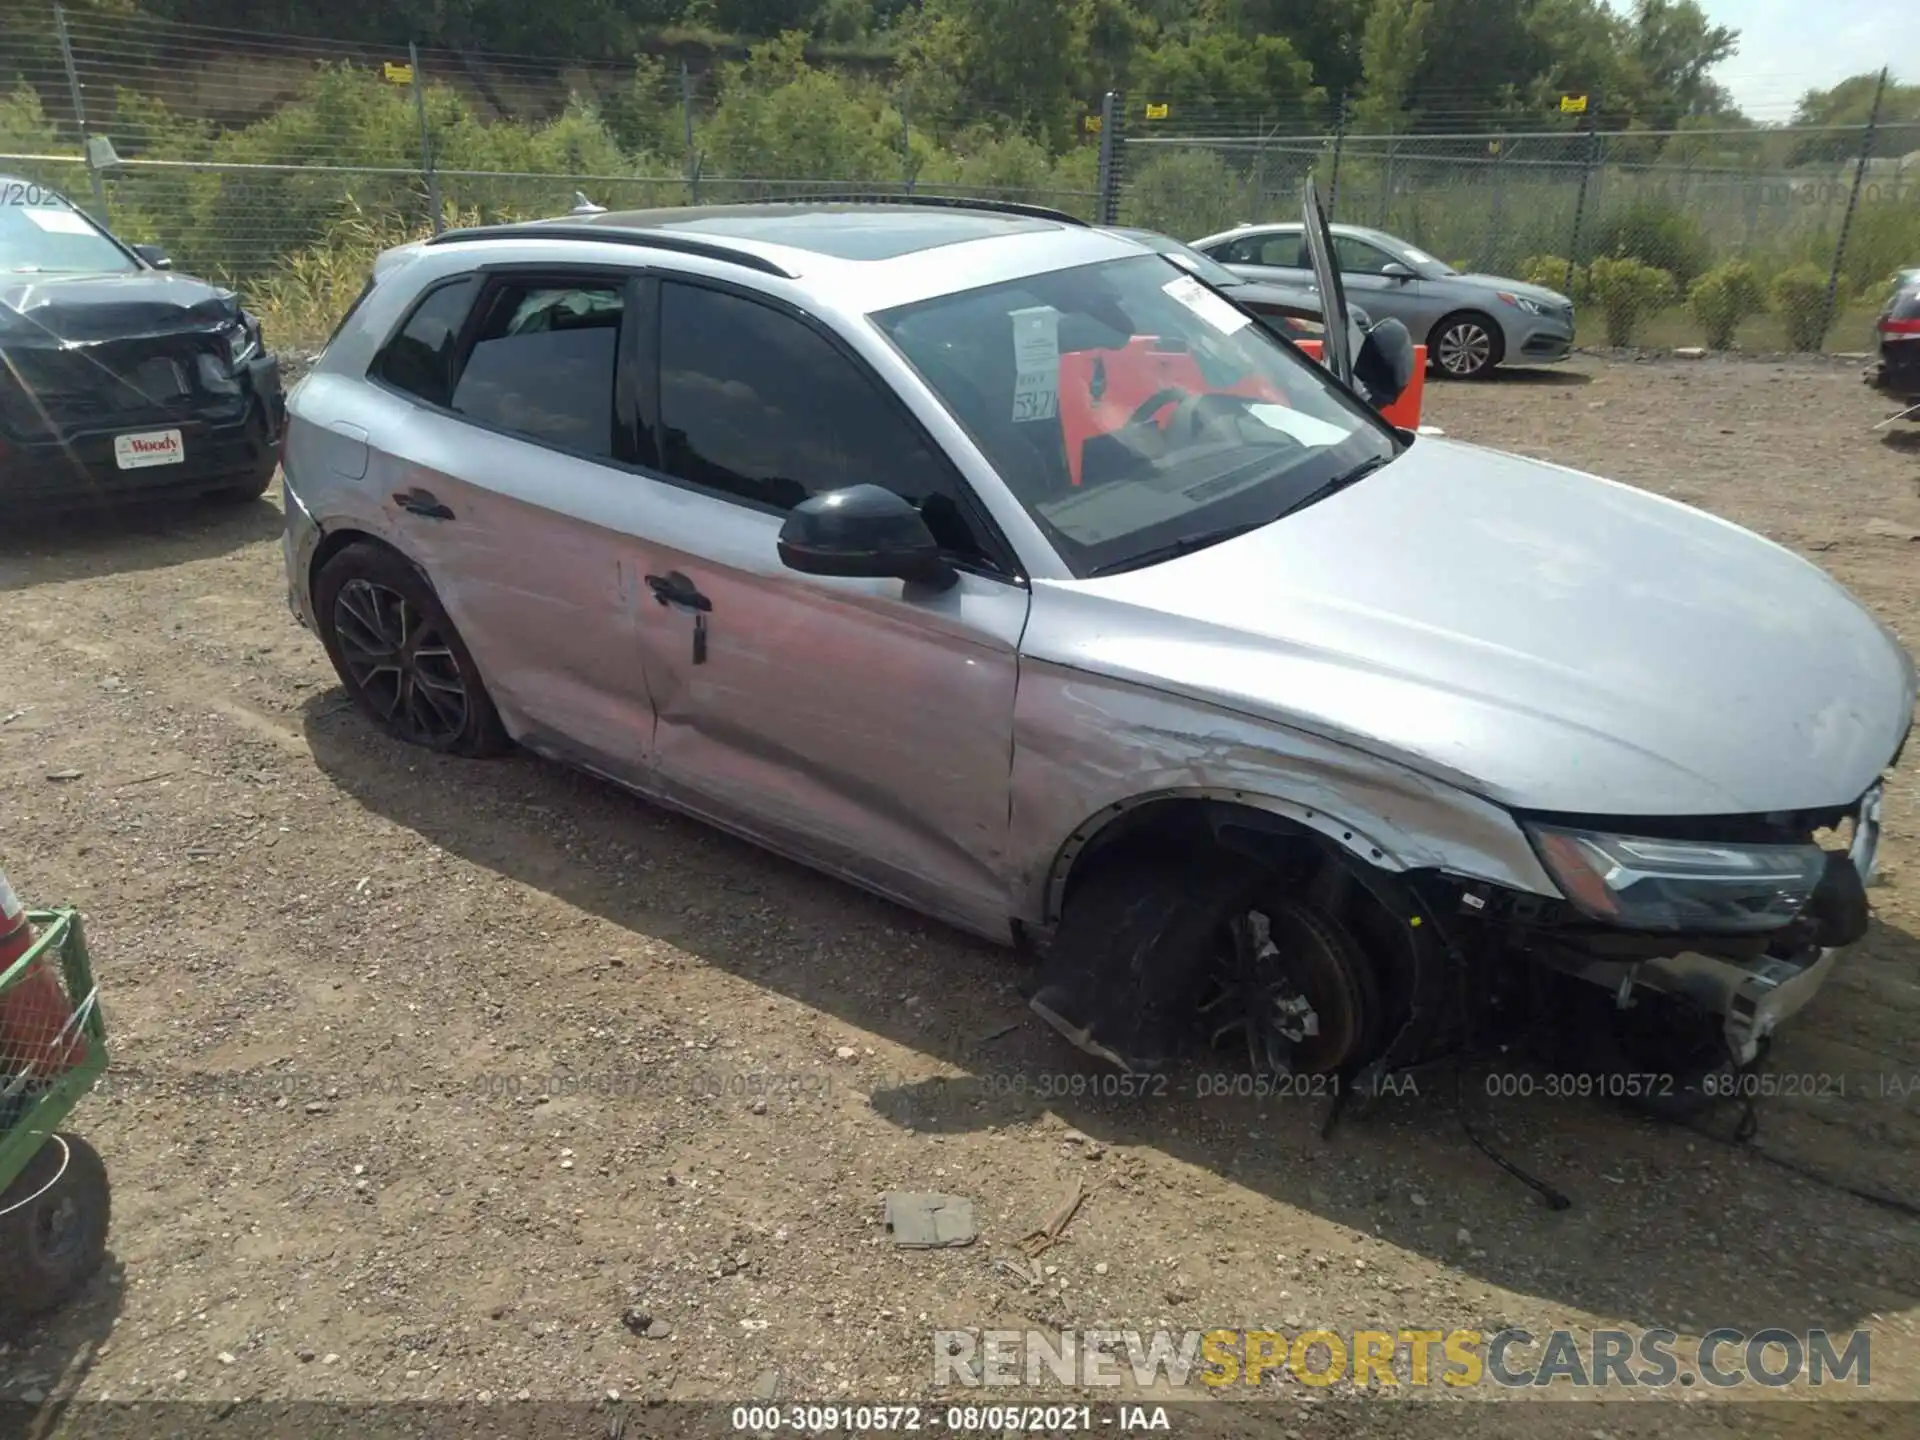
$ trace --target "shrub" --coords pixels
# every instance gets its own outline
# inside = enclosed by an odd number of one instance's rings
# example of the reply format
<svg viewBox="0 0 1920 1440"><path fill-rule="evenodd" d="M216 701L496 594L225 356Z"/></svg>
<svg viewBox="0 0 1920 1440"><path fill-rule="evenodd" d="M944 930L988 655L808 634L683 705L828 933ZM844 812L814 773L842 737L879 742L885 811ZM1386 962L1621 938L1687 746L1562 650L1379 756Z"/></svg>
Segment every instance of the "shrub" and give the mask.
<svg viewBox="0 0 1920 1440"><path fill-rule="evenodd" d="M1247 218L1242 208L1246 202L1239 180L1217 153L1206 149L1176 150L1167 147L1141 164L1132 177L1127 200L1127 223L1183 238L1224 229Z"/></svg>
<svg viewBox="0 0 1920 1440"><path fill-rule="evenodd" d="M1711 260L1711 246L1700 224L1671 201L1642 198L1600 221L1594 236L1594 253L1636 259L1649 267L1666 270L1684 287L1708 268Z"/></svg>
<svg viewBox="0 0 1920 1440"><path fill-rule="evenodd" d="M1736 329L1750 316L1763 312L1766 307L1765 289L1757 273L1748 262L1734 260L1723 264L1697 278L1689 289L1688 304L1694 318L1704 330L1707 344L1711 349L1722 350L1730 349Z"/></svg>
<svg viewBox="0 0 1920 1440"><path fill-rule="evenodd" d="M1678 293L1674 277L1668 272L1629 256L1597 258L1589 268L1589 285L1602 310L1607 340L1613 346L1632 345L1635 330L1644 318L1674 303Z"/></svg>
<svg viewBox="0 0 1920 1440"><path fill-rule="evenodd" d="M331 226L322 241L284 256L273 272L242 286L248 304L260 318L268 346L278 351L318 350L362 289L377 256L386 249L430 236L431 226L389 213L369 213L354 205L348 214ZM482 222L479 212L454 210L444 217L443 224L450 229Z"/></svg>
<svg viewBox="0 0 1920 1440"><path fill-rule="evenodd" d="M1588 274L1584 267L1574 266L1570 281L1566 258L1547 254L1525 256L1518 265L1518 277L1526 282L1564 293L1577 304L1584 304L1591 298Z"/></svg>
<svg viewBox="0 0 1920 1440"><path fill-rule="evenodd" d="M1821 349L1825 334L1828 277L1819 267L1809 262L1803 262L1780 272L1773 280L1771 291L1772 305L1785 327L1789 348L1799 352L1815 352Z"/></svg>

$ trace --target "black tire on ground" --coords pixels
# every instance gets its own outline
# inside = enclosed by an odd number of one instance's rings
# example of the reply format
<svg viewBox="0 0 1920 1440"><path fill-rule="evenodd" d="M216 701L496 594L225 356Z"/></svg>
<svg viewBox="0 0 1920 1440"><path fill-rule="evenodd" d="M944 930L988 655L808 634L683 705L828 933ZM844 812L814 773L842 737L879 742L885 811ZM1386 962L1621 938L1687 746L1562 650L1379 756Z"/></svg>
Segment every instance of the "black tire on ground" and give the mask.
<svg viewBox="0 0 1920 1440"><path fill-rule="evenodd" d="M1430 365L1437 373L1454 379L1476 379L1487 375L1504 360L1504 337L1498 324L1485 313L1467 310L1448 314L1434 325L1426 340Z"/></svg>
<svg viewBox="0 0 1920 1440"><path fill-rule="evenodd" d="M1029 1006L1076 1046L1134 1073L1158 1073L1172 1059L1208 979L1207 957L1223 928L1263 881L1261 872L1228 855L1210 854L1202 860L1184 860L1160 854L1120 855L1101 865L1071 892Z"/></svg>
<svg viewBox="0 0 1920 1440"><path fill-rule="evenodd" d="M433 751L474 758L498 755L511 743L472 657L425 576L401 554L376 542L356 542L342 549L324 564L313 586L316 617L327 652L347 692L360 712L392 737ZM392 620L398 608L399 622L385 638L362 623L371 613L375 619ZM382 650L382 640L396 636L400 643ZM369 669L369 657L389 661ZM343 637L341 621L350 629Z"/></svg>
<svg viewBox="0 0 1920 1440"><path fill-rule="evenodd" d="M10 1331L24 1321L65 1304L94 1276L104 1258L111 1215L111 1189L103 1160L88 1142L75 1135L61 1134L48 1140L0 1200L0 1331Z"/></svg>

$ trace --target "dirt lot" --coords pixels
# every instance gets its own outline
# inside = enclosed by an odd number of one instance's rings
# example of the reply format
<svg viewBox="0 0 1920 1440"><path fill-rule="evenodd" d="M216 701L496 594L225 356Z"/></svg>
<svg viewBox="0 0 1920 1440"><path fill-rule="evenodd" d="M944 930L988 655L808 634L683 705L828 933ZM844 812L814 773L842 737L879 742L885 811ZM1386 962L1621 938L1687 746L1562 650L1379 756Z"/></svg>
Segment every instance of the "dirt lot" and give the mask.
<svg viewBox="0 0 1920 1440"><path fill-rule="evenodd" d="M1020 962L547 763L441 761L383 741L349 711L321 652L286 611L274 506L160 517L119 536L44 530L8 539L0 567L0 805L6 871L30 900L84 908L115 1036L116 1074L74 1117L106 1157L117 1187L110 1267L81 1302L0 1354L0 1396L188 1400L571 1400L925 1395L935 1327L1575 1328L1873 1329L1872 1396L1920 1400L1920 1223L1828 1184L1920 1201L1920 754L1893 784L1877 926L1774 1055L1780 1075L1840 1077L1764 1104L1752 1152L1575 1099L1497 1097L1476 1071L1462 1089L1487 1142L1573 1197L1557 1214L1476 1151L1455 1120L1451 1085L1382 1101L1321 1140L1317 1101L1091 1099L1071 1092L1097 1073L1026 1016ZM1429 391L1430 419L1457 436L1601 471L1709 508L1808 553L1920 647L1920 452L1870 429L1885 412L1847 366L1582 360L1562 371ZM970 1195L981 1233L965 1249L902 1251L882 1227L883 1193L904 1186ZM1911 1433L1912 1410L1740 1405L1742 1432ZM1077 1181L1089 1192L1034 1283L998 1264ZM1353 1422L1351 1401L1274 1374L1266 1391L1314 1406L1284 1417L1297 1435ZM1720 1398L1695 1385L1638 1417L1689 1435ZM1543 1434L1623 1435L1627 1418L1532 1406Z"/></svg>

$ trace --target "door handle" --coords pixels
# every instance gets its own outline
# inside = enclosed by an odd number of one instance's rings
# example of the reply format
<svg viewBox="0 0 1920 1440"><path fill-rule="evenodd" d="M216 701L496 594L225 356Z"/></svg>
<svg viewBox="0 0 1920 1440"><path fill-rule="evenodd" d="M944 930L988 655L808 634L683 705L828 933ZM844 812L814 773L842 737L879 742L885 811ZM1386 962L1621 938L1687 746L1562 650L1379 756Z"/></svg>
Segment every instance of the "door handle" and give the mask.
<svg viewBox="0 0 1920 1440"><path fill-rule="evenodd" d="M455 518L452 510L439 502L432 493L417 488L394 494L391 498L396 505L409 513L429 518L448 520Z"/></svg>
<svg viewBox="0 0 1920 1440"><path fill-rule="evenodd" d="M675 571L664 576L648 575L644 579L660 605L677 604L702 613L711 612L711 601L699 591L692 581L682 573Z"/></svg>

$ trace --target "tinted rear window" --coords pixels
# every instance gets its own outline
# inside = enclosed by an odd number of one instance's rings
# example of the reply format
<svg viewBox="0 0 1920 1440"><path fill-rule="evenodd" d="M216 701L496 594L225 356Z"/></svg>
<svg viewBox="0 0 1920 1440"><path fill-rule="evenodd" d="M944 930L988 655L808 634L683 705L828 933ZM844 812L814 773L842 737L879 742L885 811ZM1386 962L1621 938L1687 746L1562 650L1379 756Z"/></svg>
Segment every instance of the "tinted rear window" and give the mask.
<svg viewBox="0 0 1920 1440"><path fill-rule="evenodd" d="M535 282L502 286L493 291L473 348L463 367L451 399L451 409L478 422L587 455L602 457L613 455L613 393L623 293L618 286L599 284L558 284Z"/></svg>

